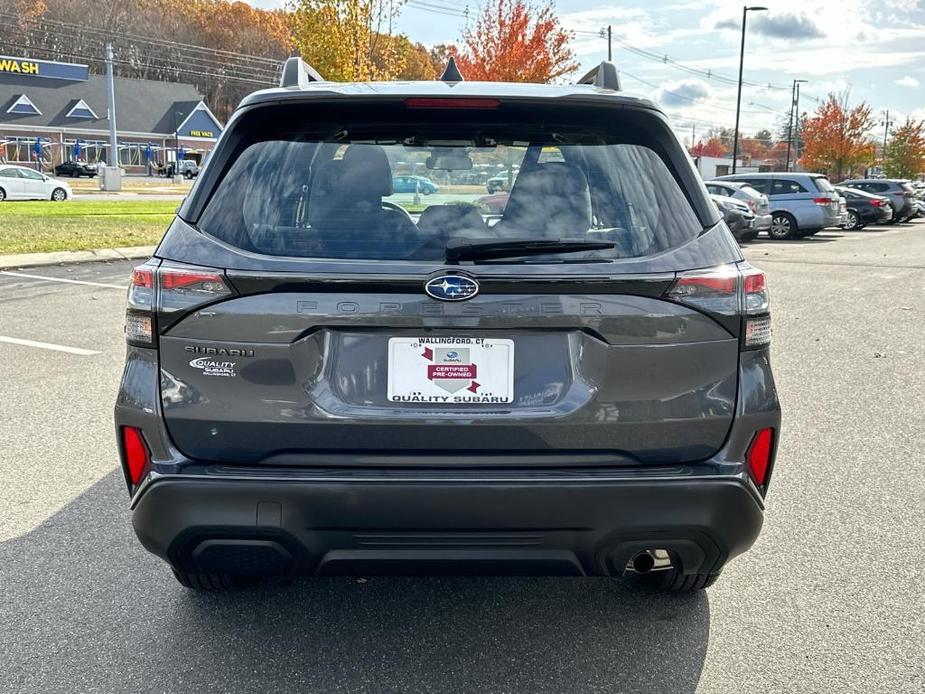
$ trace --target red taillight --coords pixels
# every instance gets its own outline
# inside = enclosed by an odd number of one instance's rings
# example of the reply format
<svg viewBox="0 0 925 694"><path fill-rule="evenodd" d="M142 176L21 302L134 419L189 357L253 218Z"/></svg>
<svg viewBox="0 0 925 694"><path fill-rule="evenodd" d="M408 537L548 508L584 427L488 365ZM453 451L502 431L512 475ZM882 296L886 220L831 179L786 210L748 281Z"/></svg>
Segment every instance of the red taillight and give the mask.
<svg viewBox="0 0 925 694"><path fill-rule="evenodd" d="M689 275L679 277L672 290L673 293L691 295L705 291L719 293L730 293L736 291L736 276L732 275L713 275L705 274L703 275Z"/></svg>
<svg viewBox="0 0 925 694"><path fill-rule="evenodd" d="M870 205L874 207L879 207L883 205L883 201L878 199L871 199L870 201Z"/></svg>
<svg viewBox="0 0 925 694"><path fill-rule="evenodd" d="M753 200L748 200L746 205L750 208L753 213L757 213L758 206L756 202Z"/></svg>
<svg viewBox="0 0 925 694"><path fill-rule="evenodd" d="M745 272L744 289L746 294L751 294L765 291L766 287L766 283L765 274L756 268L747 268Z"/></svg>
<svg viewBox="0 0 925 694"><path fill-rule="evenodd" d="M486 98L427 98L415 97L405 99L404 102L405 107L411 109L497 109L500 104L499 100Z"/></svg>
<svg viewBox="0 0 925 694"><path fill-rule="evenodd" d="M766 483L771 461L774 428L768 428L757 431L746 453L746 461L750 474L757 485L762 487Z"/></svg>
<svg viewBox="0 0 925 694"><path fill-rule="evenodd" d="M184 288L199 284L204 286L209 290L214 288L223 289L224 285L223 277L219 274L215 273L208 273L182 270L182 271L169 268L163 268L160 272L161 284L162 288L168 290Z"/></svg>
<svg viewBox="0 0 925 694"><path fill-rule="evenodd" d="M134 427L124 426L122 430L122 442L124 458L130 481L132 485L138 485L150 463L150 455L142 434L140 430Z"/></svg>
<svg viewBox="0 0 925 694"><path fill-rule="evenodd" d="M127 293L127 305L124 329L126 338L129 343L140 346L149 347L153 345L153 315L155 299L155 270L153 266L145 264L133 269Z"/></svg>
<svg viewBox="0 0 925 694"><path fill-rule="evenodd" d="M833 203L833 199L822 197L814 198L814 202L818 205L828 205Z"/></svg>
<svg viewBox="0 0 925 694"><path fill-rule="evenodd" d="M149 289L153 287L154 279L154 274L151 268L143 266L140 266L133 269L130 282L132 287L147 288Z"/></svg>

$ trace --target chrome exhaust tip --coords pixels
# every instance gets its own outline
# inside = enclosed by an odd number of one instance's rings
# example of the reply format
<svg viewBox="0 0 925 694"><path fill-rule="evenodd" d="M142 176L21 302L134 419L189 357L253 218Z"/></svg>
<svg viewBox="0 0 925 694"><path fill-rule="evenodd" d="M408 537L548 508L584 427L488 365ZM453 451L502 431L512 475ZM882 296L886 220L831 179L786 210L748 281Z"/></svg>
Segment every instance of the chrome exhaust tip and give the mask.
<svg viewBox="0 0 925 694"><path fill-rule="evenodd" d="M655 571L660 571L672 568L672 564L670 556L666 549L654 549L652 550L646 550L636 553L629 561L626 568L627 570L637 574L642 575Z"/></svg>

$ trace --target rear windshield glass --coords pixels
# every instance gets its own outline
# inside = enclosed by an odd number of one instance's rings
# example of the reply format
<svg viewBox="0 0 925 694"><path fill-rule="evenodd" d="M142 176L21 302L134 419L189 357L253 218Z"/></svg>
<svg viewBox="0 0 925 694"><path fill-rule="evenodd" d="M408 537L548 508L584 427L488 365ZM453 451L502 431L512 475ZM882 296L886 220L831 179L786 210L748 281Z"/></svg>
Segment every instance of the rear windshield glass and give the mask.
<svg viewBox="0 0 925 694"><path fill-rule="evenodd" d="M251 128L253 135L243 138L197 223L201 230L234 245L263 254L317 258L442 260L448 244L548 240L603 242L607 247L554 256L530 256L529 262L584 262L644 256L671 249L697 236L704 229L655 141L630 126L621 131L613 114L598 129L579 123L500 123L430 112L426 120L320 123L315 119L291 128ZM495 262L519 262L515 257Z"/></svg>
<svg viewBox="0 0 925 694"><path fill-rule="evenodd" d="M822 192L832 192L835 190L834 187L827 178L823 177L818 177L813 179L818 190Z"/></svg>

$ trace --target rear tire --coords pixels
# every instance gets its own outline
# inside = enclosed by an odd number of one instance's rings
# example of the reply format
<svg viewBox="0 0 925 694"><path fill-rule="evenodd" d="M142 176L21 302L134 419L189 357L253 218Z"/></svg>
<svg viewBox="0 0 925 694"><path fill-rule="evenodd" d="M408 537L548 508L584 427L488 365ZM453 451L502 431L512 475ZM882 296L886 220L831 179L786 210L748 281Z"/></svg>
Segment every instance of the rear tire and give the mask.
<svg viewBox="0 0 925 694"><path fill-rule="evenodd" d="M768 230L769 237L775 240L789 240L797 237L798 231L796 221L790 214L783 212L777 212L772 214L772 222L771 226Z"/></svg>
<svg viewBox="0 0 925 694"><path fill-rule="evenodd" d="M60 202L66 200L67 196L66 191L62 188L55 188L50 196L52 201Z"/></svg>
<svg viewBox="0 0 925 694"><path fill-rule="evenodd" d="M196 573L179 571L173 568L173 573L177 581L183 586L189 589L206 592L226 592L259 584L259 579L247 577L243 577L222 573Z"/></svg>
<svg viewBox="0 0 925 694"><path fill-rule="evenodd" d="M2 202L6 200L6 193L4 189L0 187L0 202Z"/></svg>
<svg viewBox="0 0 925 694"><path fill-rule="evenodd" d="M701 573L684 575L678 568L672 568L664 571L657 571L642 575L638 575L634 577L639 583L655 590L666 592L692 592L705 589L712 585L719 577L721 572Z"/></svg>
<svg viewBox="0 0 925 694"><path fill-rule="evenodd" d="M859 216L856 212L849 210L847 214L847 219L844 226L844 229L852 231L858 230L862 227Z"/></svg>

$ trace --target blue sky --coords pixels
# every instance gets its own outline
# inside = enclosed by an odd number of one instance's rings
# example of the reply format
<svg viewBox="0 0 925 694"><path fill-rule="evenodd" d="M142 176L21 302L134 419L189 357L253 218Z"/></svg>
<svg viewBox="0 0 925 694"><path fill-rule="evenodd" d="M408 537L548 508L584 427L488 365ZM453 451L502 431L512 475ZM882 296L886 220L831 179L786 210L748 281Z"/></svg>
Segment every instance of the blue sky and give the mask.
<svg viewBox="0 0 925 694"><path fill-rule="evenodd" d="M802 89L801 110L811 111L828 92L850 92L849 102L868 101L881 121L883 112L890 109L890 119L900 121L907 115L925 119L925 0L764 0L769 12L749 13L744 80L754 84L743 89L742 128L747 134L765 127L772 128L788 111L792 79L809 79ZM576 32L572 45L584 70L606 58L607 41L596 34L610 23L614 34L614 60L622 74L624 89L657 99L671 116L680 134L689 140L693 127L700 133L712 127L733 126L742 3L725 0L636 0L606 4L589 0L560 0L555 7L564 25ZM427 45L457 40L466 24L465 12L474 17L482 3L463 0L407 0L395 29ZM681 63L695 73L652 57L643 57L634 48ZM284 5L286 0L251 0L251 4L268 8Z"/></svg>

